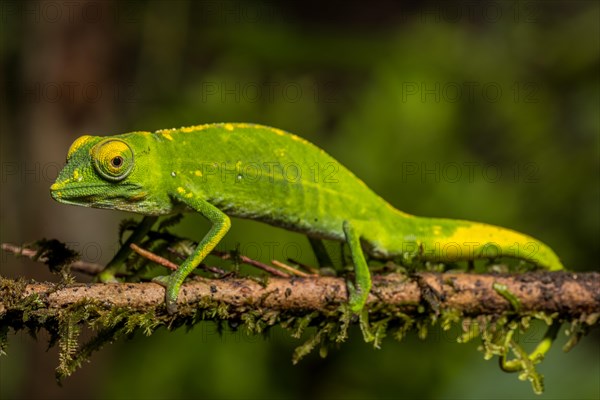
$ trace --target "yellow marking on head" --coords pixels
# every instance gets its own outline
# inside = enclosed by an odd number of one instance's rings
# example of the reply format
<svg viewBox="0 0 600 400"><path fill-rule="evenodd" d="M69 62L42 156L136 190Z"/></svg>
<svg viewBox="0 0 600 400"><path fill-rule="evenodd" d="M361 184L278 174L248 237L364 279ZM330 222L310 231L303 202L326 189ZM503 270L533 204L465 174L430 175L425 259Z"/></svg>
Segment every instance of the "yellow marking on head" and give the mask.
<svg viewBox="0 0 600 400"><path fill-rule="evenodd" d="M202 176L202 172L199 170L195 170L194 173L194 175L200 177Z"/></svg>
<svg viewBox="0 0 600 400"><path fill-rule="evenodd" d="M230 123L226 123L224 126L225 129L229 131L233 131L234 130L234 126Z"/></svg>
<svg viewBox="0 0 600 400"><path fill-rule="evenodd" d="M71 182L72 182L72 179L66 179L66 180L59 182L54 183L50 188L52 190L58 190L62 189L66 186Z"/></svg>
<svg viewBox="0 0 600 400"><path fill-rule="evenodd" d="M250 126L250 124L246 123L236 123L233 125L237 128L249 128Z"/></svg>
<svg viewBox="0 0 600 400"><path fill-rule="evenodd" d="M183 187L179 187L176 189L178 193L183 194L186 192L184 188Z"/></svg>
<svg viewBox="0 0 600 400"><path fill-rule="evenodd" d="M80 175L78 170L76 168L73 173L73 178L74 180L79 181L80 179Z"/></svg>
<svg viewBox="0 0 600 400"><path fill-rule="evenodd" d="M193 196L194 195L190 192L191 193L188 193L184 196L187 198L192 198Z"/></svg>
<svg viewBox="0 0 600 400"><path fill-rule="evenodd" d="M166 138L167 140L172 141L173 141L173 137L169 134L171 133L165 132L161 132L162 136Z"/></svg>
<svg viewBox="0 0 600 400"><path fill-rule="evenodd" d="M93 138L92 136L88 135L84 135L75 140L72 144L68 151L67 158L67 160L80 148L86 143Z"/></svg>

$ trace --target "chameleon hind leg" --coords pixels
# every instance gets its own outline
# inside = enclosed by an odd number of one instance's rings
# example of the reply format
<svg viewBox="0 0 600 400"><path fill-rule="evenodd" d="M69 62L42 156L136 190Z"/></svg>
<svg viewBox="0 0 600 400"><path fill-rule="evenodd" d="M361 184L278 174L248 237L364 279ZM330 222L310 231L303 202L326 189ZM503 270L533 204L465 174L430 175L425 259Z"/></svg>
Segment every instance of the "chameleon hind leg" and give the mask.
<svg viewBox="0 0 600 400"><path fill-rule="evenodd" d="M311 237L307 237L317 261L320 268L324 268L326 267L333 268L333 263L322 240L315 238Z"/></svg>
<svg viewBox="0 0 600 400"><path fill-rule="evenodd" d="M347 281L349 296L349 305L352 312L360 314L366 303L372 284L370 272L360 244L360 238L355 229L349 221L344 221L343 225L343 229L347 243L349 247L355 270L355 282Z"/></svg>
<svg viewBox="0 0 600 400"><path fill-rule="evenodd" d="M155 216L145 216L133 232L106 266L104 270L98 275L98 279L102 282L107 283L113 283L117 282L116 278L116 274L128 257L132 250L131 251L130 244L137 244L144 238L158 218Z"/></svg>
<svg viewBox="0 0 600 400"><path fill-rule="evenodd" d="M180 288L186 278L204 259L216 246L221 240L230 228L231 224L229 217L221 211L206 201L180 196L179 200L196 210L211 222L212 226L210 230L198 244L195 250L179 267L176 271L166 276L155 277L152 281L166 287L165 300L167 311L170 315L177 311L177 300Z"/></svg>

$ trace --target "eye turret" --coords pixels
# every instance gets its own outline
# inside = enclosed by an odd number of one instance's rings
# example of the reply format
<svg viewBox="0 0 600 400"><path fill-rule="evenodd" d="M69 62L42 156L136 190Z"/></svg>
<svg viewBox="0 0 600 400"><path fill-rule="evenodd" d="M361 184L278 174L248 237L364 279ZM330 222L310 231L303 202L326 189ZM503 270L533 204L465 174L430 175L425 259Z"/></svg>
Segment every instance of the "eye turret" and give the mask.
<svg viewBox="0 0 600 400"><path fill-rule="evenodd" d="M92 158L94 167L100 176L110 181L120 181L126 178L132 170L134 165L134 157L133 152L127 143L119 139L108 139L99 143L92 148Z"/></svg>

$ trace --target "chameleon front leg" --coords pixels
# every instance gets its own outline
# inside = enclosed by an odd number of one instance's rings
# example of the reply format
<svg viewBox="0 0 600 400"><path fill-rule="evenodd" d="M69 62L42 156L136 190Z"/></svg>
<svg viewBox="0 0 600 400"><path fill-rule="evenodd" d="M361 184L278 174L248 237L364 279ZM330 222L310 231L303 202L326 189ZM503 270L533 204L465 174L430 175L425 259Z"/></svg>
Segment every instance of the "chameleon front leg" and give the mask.
<svg viewBox="0 0 600 400"><path fill-rule="evenodd" d="M130 246L132 243L137 244L144 238L158 218L157 216L145 216L133 232L106 266L104 270L98 275L99 281L106 283L113 283L117 282L116 278L116 274L118 270L125 261L131 252Z"/></svg>
<svg viewBox="0 0 600 400"><path fill-rule="evenodd" d="M204 259L215 247L221 240L230 228L231 224L229 217L211 204L202 200L178 196L179 200L197 211L209 220L213 225L209 231L200 242L193 253L184 261L176 271L167 276L160 276L153 279L153 282L163 285L166 289L165 294L165 301L167 310L169 314L175 313L177 309L177 300L180 288L185 279Z"/></svg>
<svg viewBox="0 0 600 400"><path fill-rule="evenodd" d="M351 311L357 314L360 314L367 300L371 287L371 277L369 269L361 247L360 238L355 229L349 221L344 221L343 225L343 229L347 243L349 247L355 270L355 282L347 281L349 296L349 303Z"/></svg>

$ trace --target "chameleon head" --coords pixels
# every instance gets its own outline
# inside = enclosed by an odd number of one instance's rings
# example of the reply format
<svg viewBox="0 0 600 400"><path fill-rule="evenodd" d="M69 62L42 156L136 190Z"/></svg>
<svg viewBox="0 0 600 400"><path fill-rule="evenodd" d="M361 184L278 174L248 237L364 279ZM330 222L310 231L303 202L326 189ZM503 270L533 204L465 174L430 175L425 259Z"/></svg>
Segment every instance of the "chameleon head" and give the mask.
<svg viewBox="0 0 600 400"><path fill-rule="evenodd" d="M114 137L105 138L90 136L81 136L71 146L67 155L67 163L60 173L56 181L50 188L52 197L59 202L89 207L118 209L146 214L161 213L154 198L150 197L147 183L149 162L142 157L136 161L134 147L129 144L135 144L135 139L130 140Z"/></svg>

